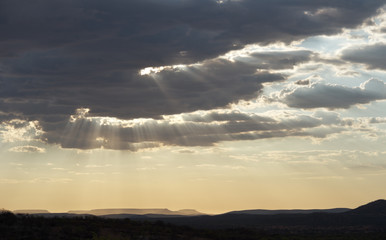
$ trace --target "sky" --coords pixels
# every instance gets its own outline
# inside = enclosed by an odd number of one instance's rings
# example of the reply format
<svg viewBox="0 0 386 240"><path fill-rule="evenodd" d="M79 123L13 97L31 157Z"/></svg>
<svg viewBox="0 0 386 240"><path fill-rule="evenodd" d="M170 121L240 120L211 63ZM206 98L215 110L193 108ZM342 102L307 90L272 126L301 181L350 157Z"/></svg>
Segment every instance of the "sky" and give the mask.
<svg viewBox="0 0 386 240"><path fill-rule="evenodd" d="M275 209L353 207L385 197L386 164L386 0L337 0L333 1L285 0L55 0L0 0L0 209L46 209L53 212L101 208L144 208L195 209L209 214L244 209Z"/></svg>

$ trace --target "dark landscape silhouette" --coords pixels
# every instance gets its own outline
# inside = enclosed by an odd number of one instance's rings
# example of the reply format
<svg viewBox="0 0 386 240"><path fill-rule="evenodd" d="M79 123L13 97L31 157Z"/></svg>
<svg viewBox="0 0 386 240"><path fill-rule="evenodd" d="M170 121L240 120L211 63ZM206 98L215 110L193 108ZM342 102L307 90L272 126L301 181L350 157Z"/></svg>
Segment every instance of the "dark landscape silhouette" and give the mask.
<svg viewBox="0 0 386 240"><path fill-rule="evenodd" d="M70 211L66 213L49 213L45 210L18 210L13 213L4 209L0 215L0 239L197 239L330 239L386 239L386 200L377 200L354 209L340 208L322 210L318 209L310 210L253 210L235 211L217 215L207 215L191 210L171 211L167 209L99 209L87 211ZM91 213L97 214L108 213L105 215L92 215ZM30 214L20 214L24 211Z"/></svg>

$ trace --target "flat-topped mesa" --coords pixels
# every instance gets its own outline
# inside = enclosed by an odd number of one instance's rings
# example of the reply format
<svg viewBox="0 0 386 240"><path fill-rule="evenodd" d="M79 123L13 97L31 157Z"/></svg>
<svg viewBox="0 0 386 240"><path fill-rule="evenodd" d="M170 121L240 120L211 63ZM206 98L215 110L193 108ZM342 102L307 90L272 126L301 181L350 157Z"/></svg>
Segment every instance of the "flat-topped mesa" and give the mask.
<svg viewBox="0 0 386 240"><path fill-rule="evenodd" d="M166 208L162 208L158 209L159 208L151 209L140 209L126 208L124 209L104 209L82 210L74 210L68 211L68 213L73 214L90 214L98 216L108 215L119 214L145 215L149 214L164 215L188 215L186 216L193 215L203 215L203 214L196 211L197 210L189 209L185 209L177 211L172 211Z"/></svg>
<svg viewBox="0 0 386 240"><path fill-rule="evenodd" d="M174 212L181 214L182 215L192 216L199 215L206 215L193 209L182 209L180 210Z"/></svg>

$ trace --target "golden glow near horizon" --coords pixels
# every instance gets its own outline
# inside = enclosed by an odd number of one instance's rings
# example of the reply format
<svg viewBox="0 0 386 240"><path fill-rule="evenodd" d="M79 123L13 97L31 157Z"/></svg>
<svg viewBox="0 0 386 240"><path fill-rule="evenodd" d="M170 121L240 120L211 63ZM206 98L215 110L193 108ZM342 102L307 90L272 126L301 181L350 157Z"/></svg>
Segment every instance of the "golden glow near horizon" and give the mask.
<svg viewBox="0 0 386 240"><path fill-rule="evenodd" d="M257 208L276 209L354 207L366 202L383 197L377 189L381 189L386 172L379 170L375 171L365 166L383 162L386 152L368 151L358 151L354 145L351 150L338 150L344 146L337 147L337 143L346 140L348 145L350 140L340 137L324 144L315 146L306 139L268 140L261 140L258 145L253 141L220 144L215 147L197 147L193 148L177 147L162 148L131 153L102 150L77 151L50 147L45 152L23 153L5 152L6 164L0 171L3 177L0 181L0 192L6 192L10 197L2 199L2 207L9 209L45 209L55 212L82 209L109 208L162 208L179 209L190 208L209 213L219 213L239 209L252 209ZM366 139L357 142L358 146L365 143ZM28 196L28 203L20 196ZM322 150L303 150L313 148ZM290 145L292 150L286 150ZM284 149L277 152L277 148Z"/></svg>

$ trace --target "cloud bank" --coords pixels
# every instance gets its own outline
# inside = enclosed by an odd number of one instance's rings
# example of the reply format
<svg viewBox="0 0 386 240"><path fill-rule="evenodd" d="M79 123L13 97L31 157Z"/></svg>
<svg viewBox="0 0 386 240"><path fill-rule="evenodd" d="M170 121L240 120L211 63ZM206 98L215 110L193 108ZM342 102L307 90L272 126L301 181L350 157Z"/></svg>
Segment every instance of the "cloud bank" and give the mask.
<svg viewBox="0 0 386 240"><path fill-rule="evenodd" d="M61 134L56 131L48 132L44 135L47 141L57 144L65 148L91 149L98 148L128 150L134 151L146 148L151 148L163 146L211 146L222 141L228 141L251 140L292 136L324 138L331 134L346 131L352 124L351 120L341 119L338 114L331 112L317 112L312 116L288 113L280 116L268 116L232 111L211 111L165 116L161 119L139 119L126 121L115 119L88 116L86 109L79 109L78 115L72 116L72 120Z"/></svg>
<svg viewBox="0 0 386 240"><path fill-rule="evenodd" d="M354 105L361 104L365 104L377 100L382 100L386 99L386 84L380 80L372 78L363 83L360 87L353 87L353 88L340 85L317 82L307 86L297 87L293 89L285 89L274 95L271 101L278 101L283 103L290 107L307 109L318 108L327 108L332 109L345 108L349 108Z"/></svg>
<svg viewBox="0 0 386 240"><path fill-rule="evenodd" d="M366 65L371 69L379 69L386 70L386 44L380 43L373 45L366 45L347 49L342 52L342 59L350 62L357 63L361 63Z"/></svg>
<svg viewBox="0 0 386 240"><path fill-rule="evenodd" d="M263 45L280 42L286 43L317 35L329 35L341 32L343 28L353 28L375 14L385 2L376 0L359 1L343 0L332 1L284 0L262 1L249 0L220 2L212 0L167 0L163 1L143 0L81 0L42 0L38 1L20 0L2 0L0 4L0 34L0 121L19 119L29 122L37 121L44 132L44 141L59 143L67 147L89 148L102 145L94 142L81 144L58 140L59 136L67 129L81 123L68 122L70 116L76 114L77 109L88 108L88 116L126 119L145 118L162 119L162 116L205 110L224 108L241 100L250 100L257 97L263 88L263 84L285 80L287 76L274 70L288 69L312 59L312 52L303 50L282 52L261 52L249 54L248 61L242 59L230 60L218 56L254 43ZM223 129L230 132L232 139L254 139L264 135L243 134L232 135L236 125L223 125ZM203 145L219 141L212 136L198 136L195 141ZM141 69L163 67L162 71L141 75ZM169 144L180 144L184 141L172 138L165 142ZM303 106L288 96L289 104ZM82 120L81 127L87 127L90 120ZM143 139L152 143L153 138L147 137ZM126 137L128 129L120 129ZM189 137L189 144L194 142L193 137ZM168 126L168 131L178 131ZM343 57L350 58L349 51ZM160 136L168 135L160 131ZM163 138L154 141L164 142ZM279 131L276 135L285 134ZM348 102L341 105L347 106Z"/></svg>

